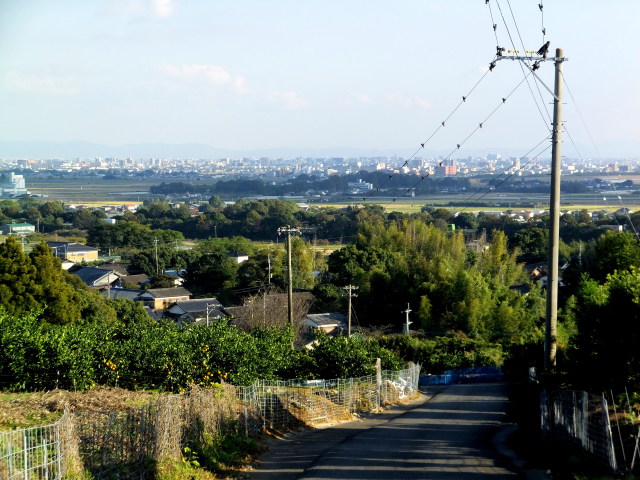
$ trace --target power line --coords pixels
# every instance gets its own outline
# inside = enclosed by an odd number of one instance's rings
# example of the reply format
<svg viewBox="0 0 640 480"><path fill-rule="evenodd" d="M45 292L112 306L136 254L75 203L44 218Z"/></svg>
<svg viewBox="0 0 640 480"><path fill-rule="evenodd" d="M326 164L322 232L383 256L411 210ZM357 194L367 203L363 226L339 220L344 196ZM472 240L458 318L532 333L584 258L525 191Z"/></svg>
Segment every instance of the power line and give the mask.
<svg viewBox="0 0 640 480"><path fill-rule="evenodd" d="M400 169L404 168L431 140L441 129L445 127L447 123L463 104L465 103L488 74L491 70L487 70L466 94L462 95L461 99L445 118L440 123L430 135L420 145L402 165ZM372 189L370 194L362 198L363 202L368 198L372 196L374 192L379 192L381 188L385 186L396 175L393 173L388 175L387 179L386 179L376 187Z"/></svg>
<svg viewBox="0 0 640 480"><path fill-rule="evenodd" d="M602 164L603 160L589 128L573 95L563 74L562 75L562 81L567 90L585 130L601 164ZM610 182L626 215L629 224L634 232L635 237L639 240L638 231L629 214L629 210L625 205L613 182ZM582 157L577 148L574 143L577 152ZM572 142L573 144L573 139L569 136ZM617 220L614 214L614 218Z"/></svg>
<svg viewBox="0 0 640 480"><path fill-rule="evenodd" d="M482 129L484 125L506 102L515 92L528 76L528 75L522 80L504 97L502 97L501 101L467 136L464 140L456 144L456 147L444 159L439 162L438 166L442 166L443 162L450 160L451 156L475 134L478 130ZM409 192L424 180L429 177L429 173L425 174L413 185L405 190ZM396 201L398 199L394 197L389 203L382 207L386 207Z"/></svg>
<svg viewBox="0 0 640 480"><path fill-rule="evenodd" d="M547 119L551 121L550 116L547 110L547 118L545 119L534 93L528 80L527 81L527 85L532 96L535 104L542 118L545 125L548 129ZM516 46L503 13L498 0L496 0L497 5L499 10L513 49L513 50L517 50ZM509 0L507 0L509 8L511 12L512 18L522 46L523 51L526 51L526 49L518 28L517 23L510 4ZM524 76L525 75L525 71L521 64L520 66L521 70ZM544 99L542 103L544 104Z"/></svg>
<svg viewBox="0 0 640 480"><path fill-rule="evenodd" d="M523 164L521 164L520 168L514 171L504 179L500 179L500 176L511 170L515 167L517 162L514 162L511 166L507 167L477 192L472 194L464 200L464 203L478 202L492 191L497 188L515 175L516 172L521 170L534 160L538 158L541 154L548 150L551 146L551 144L534 156L529 158L530 159ZM543 143L550 138L546 136L532 148L521 157L527 157ZM486 193L475 199L473 198L480 193L484 189L486 189ZM464 211L467 207L465 207L457 212L460 213ZM494 182L498 182L494 186Z"/></svg>

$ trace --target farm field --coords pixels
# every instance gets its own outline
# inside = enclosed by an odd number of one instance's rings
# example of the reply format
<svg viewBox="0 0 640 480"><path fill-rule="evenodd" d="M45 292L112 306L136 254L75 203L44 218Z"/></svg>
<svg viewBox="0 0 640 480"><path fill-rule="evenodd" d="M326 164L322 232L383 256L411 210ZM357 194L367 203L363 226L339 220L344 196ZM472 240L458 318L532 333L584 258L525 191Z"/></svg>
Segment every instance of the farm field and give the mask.
<svg viewBox="0 0 640 480"><path fill-rule="evenodd" d="M181 177L148 178L144 177L118 178L112 179L100 177L27 177L27 187L33 194L44 195L49 199L62 201L66 203L80 203L88 206L138 204L145 200L159 197L149 193L150 187L158 185L163 182L188 181ZM489 194L475 195L469 193L446 195L442 194L411 198L396 198L387 196L369 197L364 203L358 199L322 199L310 198L306 201L312 206L341 208L351 205L380 205L387 211L397 211L403 213L417 213L425 206L437 208L446 208L456 212L502 211L508 209L548 209L549 198L546 194L508 193L489 192ZM561 201L561 209L616 210L624 206L633 209L640 207L640 195L612 191L593 194L563 194ZM296 197L295 201L305 201L305 198ZM483 205L473 205L479 201Z"/></svg>
<svg viewBox="0 0 640 480"><path fill-rule="evenodd" d="M156 197L149 193L149 187L158 185L163 182L181 181L185 179L173 178L149 178L139 177L107 179L98 176L94 177L84 176L80 177L52 177L48 178L26 177L27 188L35 195L45 195L52 200L58 200L70 203L80 203L88 205L96 204L103 205L117 205L133 203L140 203L145 199Z"/></svg>

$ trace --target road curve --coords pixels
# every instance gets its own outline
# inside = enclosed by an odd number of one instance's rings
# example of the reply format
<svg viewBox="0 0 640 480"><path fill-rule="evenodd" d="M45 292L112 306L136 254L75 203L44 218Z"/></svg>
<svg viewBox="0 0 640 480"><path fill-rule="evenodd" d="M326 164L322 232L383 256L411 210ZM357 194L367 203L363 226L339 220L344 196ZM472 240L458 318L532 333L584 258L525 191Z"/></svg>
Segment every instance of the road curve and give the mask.
<svg viewBox="0 0 640 480"><path fill-rule="evenodd" d="M401 480L425 479L442 480L478 480L491 479L502 480L522 478L512 466L493 448L492 439L504 418L507 401L506 385L502 384L468 384L448 386L430 400L379 417L304 433L273 444L271 451L262 458L260 466L247 476L252 480L331 480L378 479Z"/></svg>

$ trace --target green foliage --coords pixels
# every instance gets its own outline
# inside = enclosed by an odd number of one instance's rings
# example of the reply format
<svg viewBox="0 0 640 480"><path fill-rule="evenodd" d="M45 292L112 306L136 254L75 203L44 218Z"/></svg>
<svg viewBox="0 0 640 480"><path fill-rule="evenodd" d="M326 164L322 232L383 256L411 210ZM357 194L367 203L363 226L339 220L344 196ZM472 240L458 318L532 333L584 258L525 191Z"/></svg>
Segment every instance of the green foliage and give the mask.
<svg viewBox="0 0 640 480"><path fill-rule="evenodd" d="M142 225L134 221L119 221L115 224L109 224L102 222L98 222L90 227L88 230L87 242L91 245L101 248L114 248L133 247L142 249L145 248L151 248L157 239L160 245L166 244L170 244L174 245L176 241L181 241L185 238L181 232L159 228L153 229L147 225Z"/></svg>
<svg viewBox="0 0 640 480"><path fill-rule="evenodd" d="M4 244L0 245L0 301L3 307L11 313L21 314L40 307L40 302L36 299L37 293L35 290L36 278L37 272L35 266L31 264L28 257L23 253L20 245L13 236L8 236Z"/></svg>
<svg viewBox="0 0 640 480"><path fill-rule="evenodd" d="M521 253L518 260L528 263L532 263L544 261L547 256L549 237L548 229L536 227L519 230L513 235L513 245L519 247Z"/></svg>
<svg viewBox="0 0 640 480"><path fill-rule="evenodd" d="M505 353L500 344L489 342L485 340L468 338L463 335L440 337L429 339L406 335L383 336L379 341L382 347L393 351L407 361L412 361L421 365L424 372L436 374L449 369L456 369L483 366L502 366L506 357Z"/></svg>
<svg viewBox="0 0 640 480"><path fill-rule="evenodd" d="M193 294L204 296L217 294L225 289L230 289L236 286L238 266L237 262L232 259L225 254L218 252L213 252L202 255L198 261L190 264L187 268L185 276L185 285Z"/></svg>
<svg viewBox="0 0 640 480"><path fill-rule="evenodd" d="M568 306L567 313L577 326L577 334L575 338L575 350L571 356L574 376L581 382L608 388L615 387L622 388L627 385L637 388L640 383L640 375L637 370L637 365L640 360L637 346L640 341L640 267L631 266L627 269L615 271L607 276L603 283L584 275L578 287L576 297Z"/></svg>
<svg viewBox="0 0 640 480"><path fill-rule="evenodd" d="M470 255L461 233L446 232L417 220L402 218L388 225L377 223L363 223L356 242L332 253L327 261L328 269L326 280L337 286L352 284L360 287L353 305L360 318L366 319L367 325L384 325L398 321L399 314L409 301L414 310L414 328L431 335L444 335L452 331L512 341L532 335L537 329L541 316L542 292L534 287L526 297L510 287L527 281L522 269L516 260L518 251L508 251L505 233L495 231L486 251ZM444 218L444 211L432 213Z"/></svg>
<svg viewBox="0 0 640 480"><path fill-rule="evenodd" d="M359 335L355 335L349 338L342 336L330 337L320 331L316 336L317 343L309 353L316 378L330 379L335 378L352 378L375 374L375 358L382 358L382 369L396 369L401 368L403 362L397 354L381 346L375 341L369 341Z"/></svg>
<svg viewBox="0 0 640 480"><path fill-rule="evenodd" d="M245 462L248 456L258 454L261 450L259 444L254 440L241 434L233 432L222 435L215 435L205 432L203 436L203 440L193 447L188 453L191 459L190 464L196 463L207 470L214 473L225 474L230 468L242 466Z"/></svg>
<svg viewBox="0 0 640 480"><path fill-rule="evenodd" d="M50 248L43 243L36 245L28 256L23 254L20 245L11 235L0 247L0 304L9 314L20 315L39 309L48 322L62 324L90 321L98 317L105 320L113 317L113 312L107 307L103 298L89 289L75 276L70 275L61 269L59 259L55 258Z"/></svg>
<svg viewBox="0 0 640 480"><path fill-rule="evenodd" d="M250 335L223 321L218 321L209 327L193 325L185 329L169 322L157 322L148 317L141 304L126 300L117 300L109 302L119 317L119 321L61 325L50 325L35 314L15 316L0 310L0 383L5 387L14 390L25 390L58 388L85 389L97 384L120 386L128 388L160 388L176 391L192 384L211 386L223 380L245 385L253 383L257 378L276 378L279 371L285 371L292 366L291 333L288 329L258 329Z"/></svg>

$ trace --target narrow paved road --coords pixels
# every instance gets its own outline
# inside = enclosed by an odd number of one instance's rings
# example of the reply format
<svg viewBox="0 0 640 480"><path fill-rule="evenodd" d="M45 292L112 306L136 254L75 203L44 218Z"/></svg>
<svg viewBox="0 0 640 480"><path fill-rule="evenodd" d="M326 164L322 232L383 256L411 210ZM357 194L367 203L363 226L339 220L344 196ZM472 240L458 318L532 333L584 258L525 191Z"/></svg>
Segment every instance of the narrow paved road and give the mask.
<svg viewBox="0 0 640 480"><path fill-rule="evenodd" d="M253 480L331 480L378 479L401 480L419 479L452 480L517 479L522 478L504 457L493 448L492 439L504 417L507 400L506 386L502 384L471 384L449 386L428 401L360 422L353 422L326 429L304 433L273 444L271 451L263 457L260 467L248 476Z"/></svg>

